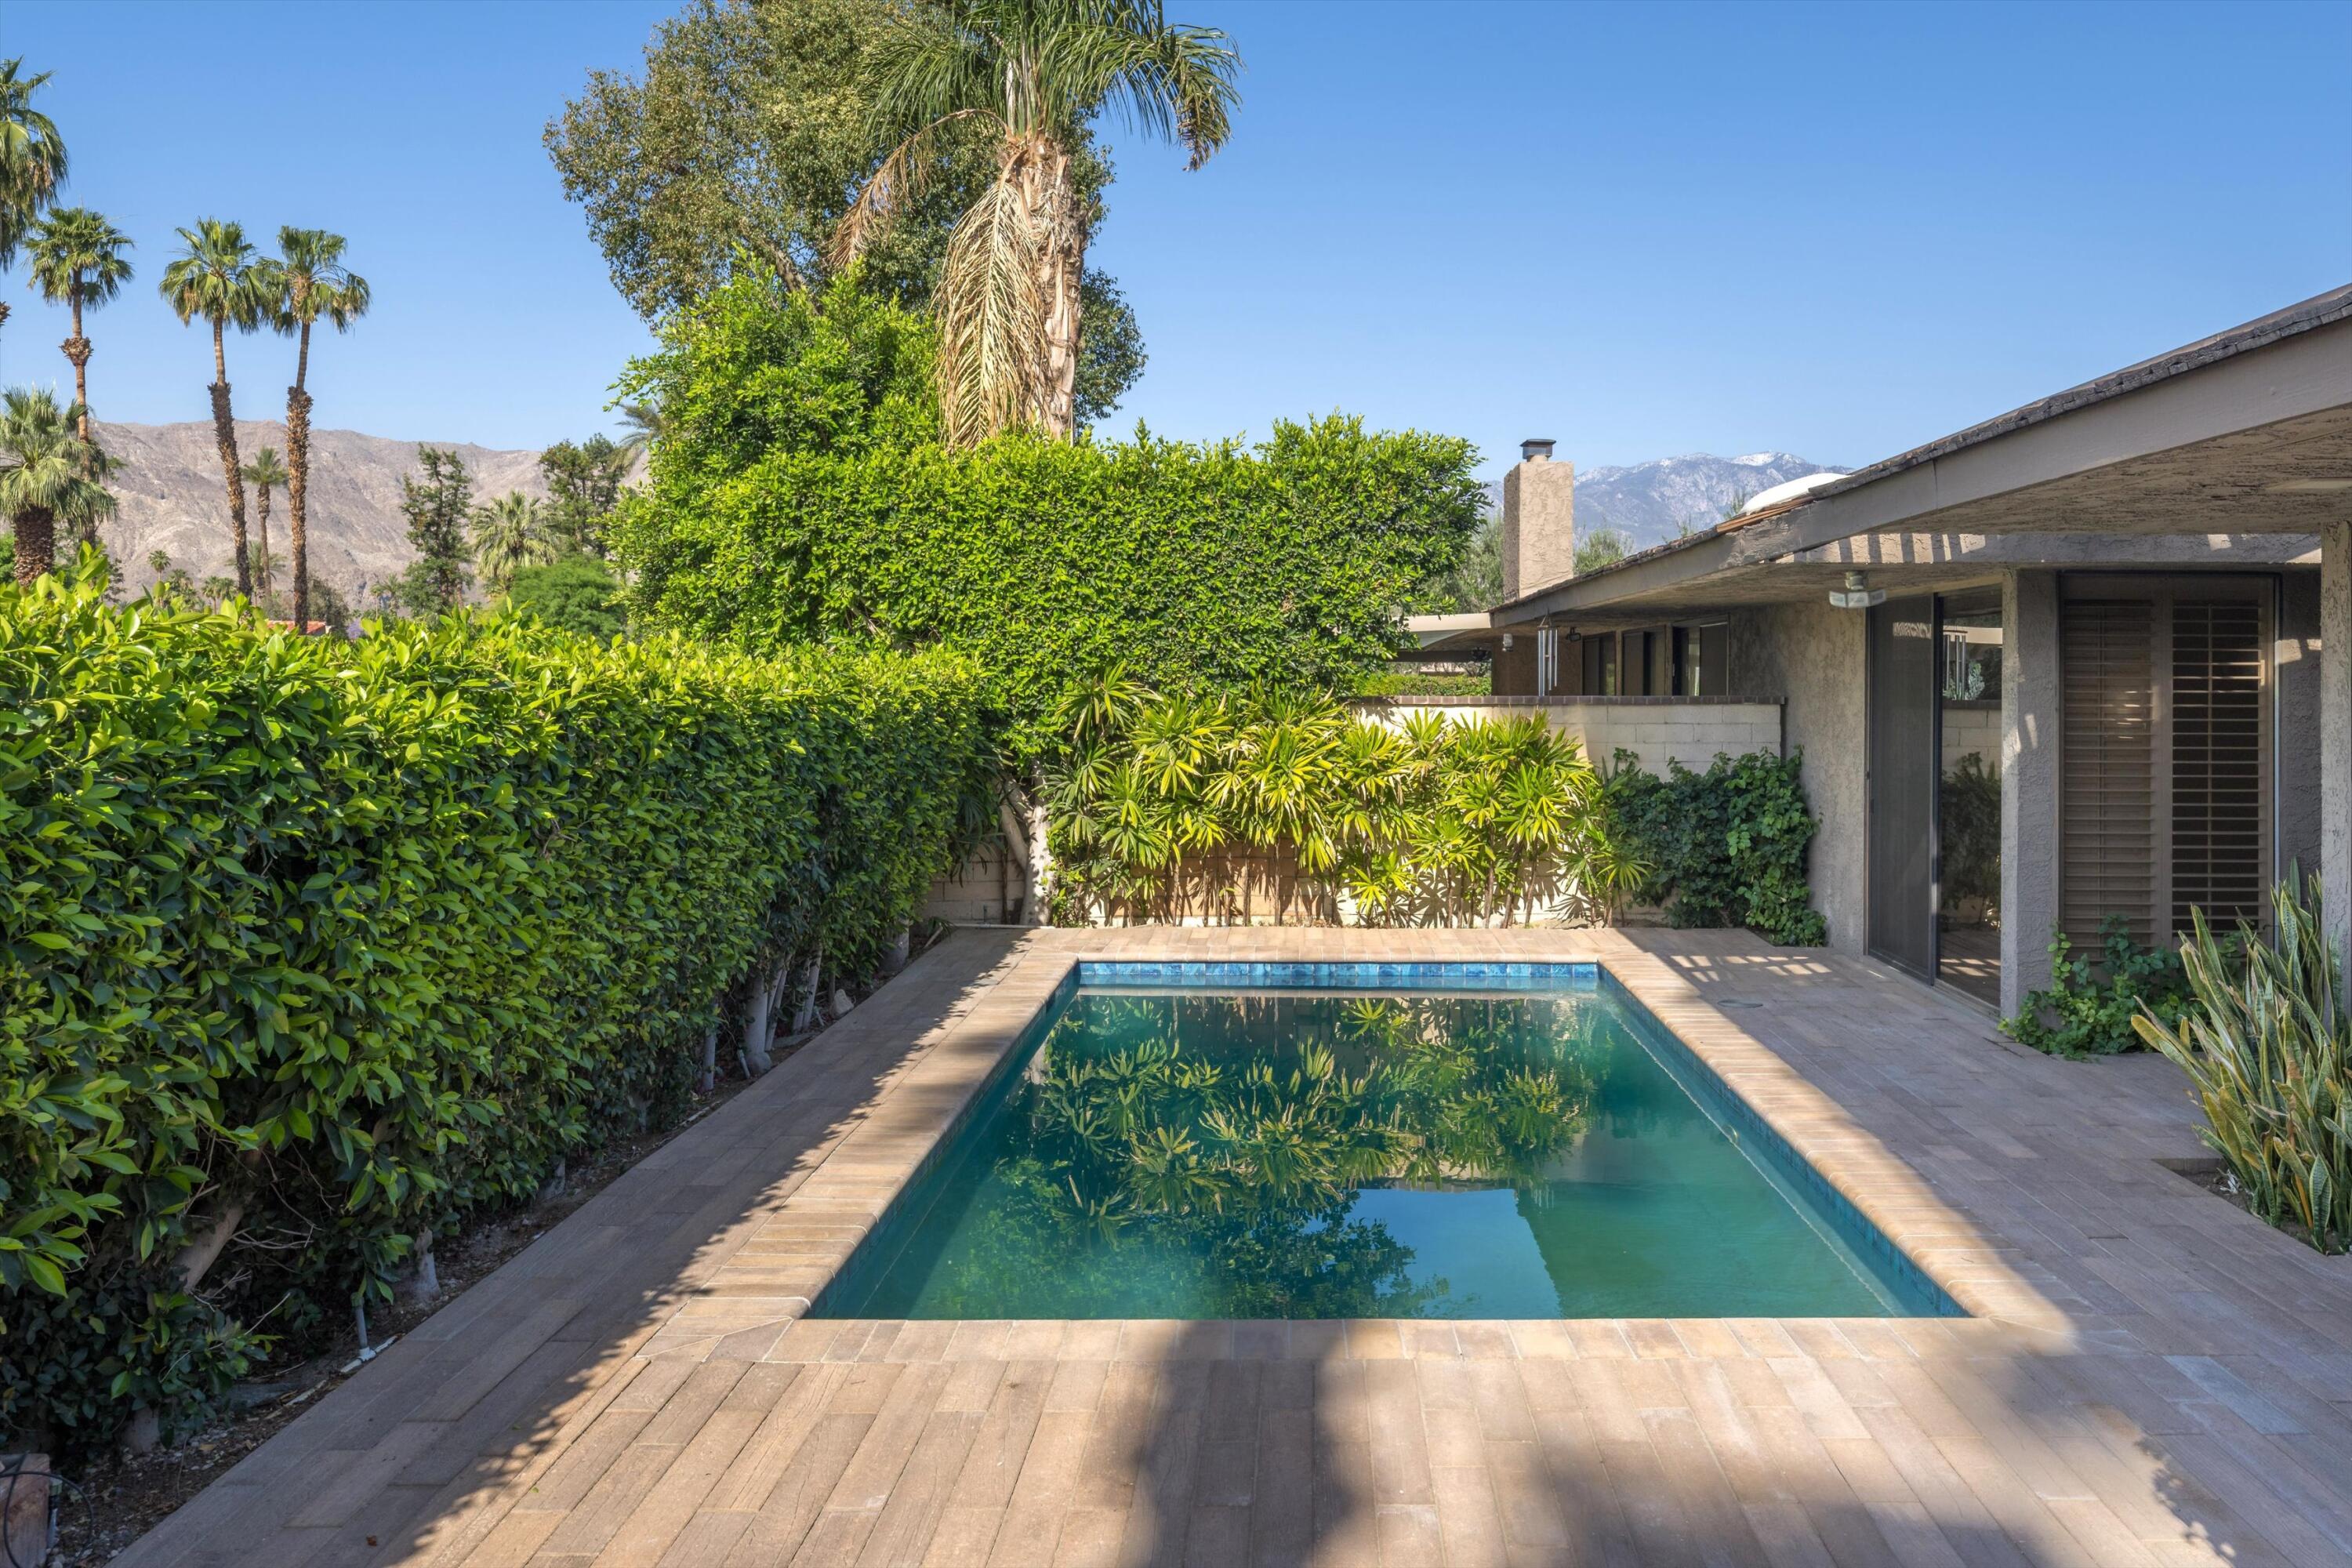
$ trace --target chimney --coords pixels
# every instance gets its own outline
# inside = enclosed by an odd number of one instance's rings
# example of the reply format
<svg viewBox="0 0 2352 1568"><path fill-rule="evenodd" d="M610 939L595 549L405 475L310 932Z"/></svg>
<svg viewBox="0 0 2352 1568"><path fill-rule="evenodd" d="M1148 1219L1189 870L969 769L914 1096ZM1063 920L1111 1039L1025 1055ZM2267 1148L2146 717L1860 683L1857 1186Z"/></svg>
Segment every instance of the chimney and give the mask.
<svg viewBox="0 0 2352 1568"><path fill-rule="evenodd" d="M1554 440L1532 438L1521 443L1522 458L1504 477L1500 538L1504 601L1509 602L1568 580L1573 574L1573 464L1551 460Z"/></svg>

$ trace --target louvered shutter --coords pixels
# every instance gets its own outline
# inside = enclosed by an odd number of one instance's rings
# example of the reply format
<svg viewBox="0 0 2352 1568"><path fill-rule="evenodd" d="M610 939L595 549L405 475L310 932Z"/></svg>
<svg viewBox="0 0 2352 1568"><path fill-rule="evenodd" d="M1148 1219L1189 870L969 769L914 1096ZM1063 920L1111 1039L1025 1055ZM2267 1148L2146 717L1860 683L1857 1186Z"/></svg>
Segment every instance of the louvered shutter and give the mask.
<svg viewBox="0 0 2352 1568"><path fill-rule="evenodd" d="M2061 809L2061 926L2083 951L2095 947L2102 922L2112 913L2127 918L2136 942L2151 942L2156 892L2154 606L2147 601L2080 600L2063 603L2060 625L2063 709Z"/></svg>
<svg viewBox="0 0 2352 1568"><path fill-rule="evenodd" d="M2190 929L2191 908L2202 908L2210 925L2228 931L2242 917L2260 923L2265 906L2267 846L2263 752L2264 666L2261 606L2252 601L2177 600L2171 609L2169 776L2170 883L2168 921L2174 933Z"/></svg>

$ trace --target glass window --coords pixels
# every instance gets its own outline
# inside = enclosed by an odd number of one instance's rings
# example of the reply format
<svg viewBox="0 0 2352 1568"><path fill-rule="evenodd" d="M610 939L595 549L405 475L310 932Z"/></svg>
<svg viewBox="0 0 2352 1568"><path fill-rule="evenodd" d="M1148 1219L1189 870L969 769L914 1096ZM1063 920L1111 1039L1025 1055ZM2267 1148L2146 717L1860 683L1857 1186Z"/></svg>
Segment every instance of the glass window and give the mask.
<svg viewBox="0 0 2352 1568"><path fill-rule="evenodd" d="M1940 766L1938 809L1939 882L1937 979L1998 1007L2000 1002L2000 666L2004 631L1997 590L1947 597L1940 604L1937 679Z"/></svg>

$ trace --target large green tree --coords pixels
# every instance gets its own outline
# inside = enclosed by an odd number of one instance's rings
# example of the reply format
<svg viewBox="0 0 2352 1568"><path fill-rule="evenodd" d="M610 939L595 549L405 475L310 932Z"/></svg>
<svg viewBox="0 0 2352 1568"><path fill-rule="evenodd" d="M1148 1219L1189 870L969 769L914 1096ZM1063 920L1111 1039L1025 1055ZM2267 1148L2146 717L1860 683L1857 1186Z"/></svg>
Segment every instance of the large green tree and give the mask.
<svg viewBox="0 0 2352 1568"><path fill-rule="evenodd" d="M74 370L77 405L80 409L78 438L87 447L94 446L90 430L86 369L92 348L83 331L84 311L112 300L133 274L125 252L133 243L99 214L86 207L55 208L34 227L29 246L32 280L45 300L68 306L72 331L61 347Z"/></svg>
<svg viewBox="0 0 2352 1568"><path fill-rule="evenodd" d="M945 435L965 446L1012 426L1033 424L1050 437L1067 437L1076 426L1086 253L1097 218L1077 164L1089 122L1107 108L1119 110L1136 129L1178 141L1197 170L1228 138L1240 59L1218 29L1168 24L1159 0L942 0L891 9L869 54L872 124L892 145L834 236L835 260L855 258L910 200L919 199L950 148L979 130L992 145L993 174L951 230L931 300L940 331L937 366Z"/></svg>
<svg viewBox="0 0 2352 1568"><path fill-rule="evenodd" d="M0 397L0 512L11 521L15 576L21 587L53 569L57 530L61 523L76 533L93 533L97 521L113 510L113 499L90 478L86 451L78 435L79 405L61 408L49 391L15 387Z"/></svg>
<svg viewBox="0 0 2352 1568"><path fill-rule="evenodd" d="M542 451L538 461L549 488L544 531L571 552L604 555L604 523L617 506L622 488L637 456L638 447L598 434L578 443L562 439Z"/></svg>
<svg viewBox="0 0 2352 1568"><path fill-rule="evenodd" d="M618 290L649 321L703 298L748 257L793 286L821 289L835 269L832 258L841 221L889 145L873 123L870 62L893 10L889 0L698 0L656 26L641 75L601 70L546 128L544 140L570 198L579 203ZM933 139L934 162L886 230L868 233L861 255L869 286L920 310L928 306L951 227L991 183L993 152L976 124ZM1141 332L1113 279L1090 268L1082 274L1076 419L1089 425L1108 415L1143 368ZM1090 226L1101 223L1109 164L1083 133L1072 148L1072 177Z"/></svg>
<svg viewBox="0 0 2352 1568"><path fill-rule="evenodd" d="M53 120L32 105L33 94L49 81L50 73L24 74L21 57L0 61L0 268L13 265L16 250L41 213L53 204L68 171L68 153ZM10 307L0 300L0 323L6 321Z"/></svg>
<svg viewBox="0 0 2352 1568"><path fill-rule="evenodd" d="M245 499L225 356L225 334L229 328L248 332L262 325L279 287L276 262L259 256L236 222L202 217L194 227L177 230L183 251L165 267L159 290L184 325L201 317L211 328L216 376L209 389L215 435L229 504L238 592L249 596L253 590L248 549Z"/></svg>
<svg viewBox="0 0 2352 1568"><path fill-rule="evenodd" d="M402 510L408 522L408 538L417 555L393 590L410 614L421 616L440 614L458 607L469 581L468 528L472 510L471 477L457 452L420 445L417 457L422 478L402 477Z"/></svg>
<svg viewBox="0 0 2352 1568"><path fill-rule="evenodd" d="M307 541L307 482L309 475L310 397L306 387L312 329L322 319L342 332L368 310L372 294L367 281L343 265L345 237L326 231L286 226L279 231L281 258L273 269L276 295L269 305L272 324L299 340L295 382L289 387L287 413L289 523L292 579L292 615L298 626L307 626L310 608Z"/></svg>

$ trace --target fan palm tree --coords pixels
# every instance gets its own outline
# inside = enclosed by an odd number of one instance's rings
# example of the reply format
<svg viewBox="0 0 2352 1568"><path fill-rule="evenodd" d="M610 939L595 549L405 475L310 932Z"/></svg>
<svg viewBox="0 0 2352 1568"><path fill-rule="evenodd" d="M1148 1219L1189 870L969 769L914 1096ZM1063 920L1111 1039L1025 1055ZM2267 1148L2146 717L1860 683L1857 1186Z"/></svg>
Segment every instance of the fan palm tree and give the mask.
<svg viewBox="0 0 2352 1568"><path fill-rule="evenodd" d="M76 436L78 405L61 409L48 391L17 388L0 395L0 507L13 524L16 581L24 588L53 568L57 527L60 522L83 534L93 531L97 520L113 509L113 499L89 477L83 445Z"/></svg>
<svg viewBox="0 0 2352 1568"><path fill-rule="evenodd" d="M272 489L286 487L289 477L274 448L265 445L258 448L254 458L241 468L241 479L255 487L257 502L257 545L254 571L259 601L268 614L275 611L271 576L272 557L268 525Z"/></svg>
<svg viewBox="0 0 2352 1568"><path fill-rule="evenodd" d="M1217 29L1169 25L1159 0L935 0L895 11L872 56L876 130L896 143L861 190L835 236L835 262L855 258L888 218L918 191L956 138L981 129L996 142L997 176L951 232L932 300L939 330L938 371L945 435L962 445L1013 425L1033 423L1057 439L1074 428L1082 275L1092 216L1073 178L1072 159L1091 117L1114 104L1140 130L1181 142L1196 170L1227 140L1239 58Z"/></svg>
<svg viewBox="0 0 2352 1568"><path fill-rule="evenodd" d="M83 312L112 300L132 275L132 267L123 254L133 243L91 208L56 208L36 226L30 242L32 279L45 300L69 307L72 332L60 348L74 368L77 406L81 410L78 438L87 447L91 445L86 371L92 347L83 332Z"/></svg>
<svg viewBox="0 0 2352 1568"><path fill-rule="evenodd" d="M518 569L551 563L557 556L557 550L546 526L545 510L541 502L516 490L474 510L471 521L471 545L485 584L493 594L507 592Z"/></svg>
<svg viewBox="0 0 2352 1568"><path fill-rule="evenodd" d="M309 597L306 522L311 400L305 388L312 326L323 318L341 332L370 307L370 285L341 264L346 238L326 231L286 226L278 235L282 259L277 265L278 287L271 309L274 326L299 338L297 374L288 393L289 519L294 601L292 614L298 626L307 626Z"/></svg>
<svg viewBox="0 0 2352 1568"><path fill-rule="evenodd" d="M194 227L177 230L184 250L164 269L159 290L184 325L200 317L211 325L216 377L209 389L215 432L229 501L238 591L249 596L252 591L244 497L225 358L225 332L230 327L248 332L258 327L276 291L276 262L257 256L237 223L202 217Z"/></svg>
<svg viewBox="0 0 2352 1568"><path fill-rule="evenodd" d="M0 61L0 268L13 264L16 248L39 214L54 202L56 192L67 176L68 154L52 120L30 105L33 93L50 79L47 71L28 77L21 75L22 58ZM6 321L9 306L0 300L0 323Z"/></svg>

